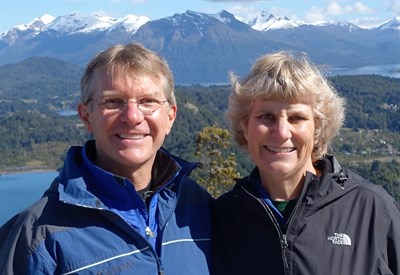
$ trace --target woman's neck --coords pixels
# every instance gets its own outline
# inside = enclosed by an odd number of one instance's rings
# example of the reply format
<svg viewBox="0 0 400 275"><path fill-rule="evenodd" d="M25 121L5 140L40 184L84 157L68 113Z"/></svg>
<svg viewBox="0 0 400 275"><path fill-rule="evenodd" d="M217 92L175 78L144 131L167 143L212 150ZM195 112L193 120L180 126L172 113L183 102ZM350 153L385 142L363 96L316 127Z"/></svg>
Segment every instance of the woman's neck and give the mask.
<svg viewBox="0 0 400 275"><path fill-rule="evenodd" d="M284 178L286 177L274 177L270 175L264 175L264 176L260 173L261 180L261 184L264 189L268 194L271 199L275 201L286 200L293 200L299 198L303 189L304 184L306 175L306 171L305 173L301 174L296 177ZM319 174L317 170L309 171L315 174Z"/></svg>

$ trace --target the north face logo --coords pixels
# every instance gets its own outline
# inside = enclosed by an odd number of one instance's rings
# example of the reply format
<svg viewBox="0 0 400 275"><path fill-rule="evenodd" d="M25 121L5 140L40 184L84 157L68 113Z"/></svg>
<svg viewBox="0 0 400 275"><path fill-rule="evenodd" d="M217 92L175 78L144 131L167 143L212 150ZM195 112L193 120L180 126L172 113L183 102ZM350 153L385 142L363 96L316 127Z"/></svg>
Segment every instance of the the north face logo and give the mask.
<svg viewBox="0 0 400 275"><path fill-rule="evenodd" d="M346 245L351 246L351 241L350 237L346 234L342 233L334 233L334 236L328 236L327 240L331 241L333 245L334 244L341 245Z"/></svg>

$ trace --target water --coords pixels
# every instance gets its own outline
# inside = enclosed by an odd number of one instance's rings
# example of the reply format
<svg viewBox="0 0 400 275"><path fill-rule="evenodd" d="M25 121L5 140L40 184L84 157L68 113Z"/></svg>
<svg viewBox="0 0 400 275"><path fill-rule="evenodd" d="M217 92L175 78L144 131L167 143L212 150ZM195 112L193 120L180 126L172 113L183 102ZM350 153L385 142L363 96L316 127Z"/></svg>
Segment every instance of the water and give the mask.
<svg viewBox="0 0 400 275"><path fill-rule="evenodd" d="M389 64L391 65L386 65L368 66L356 68L336 68L328 69L328 72L330 76L341 75L371 75L373 74L385 76L396 78L400 78L400 64Z"/></svg>
<svg viewBox="0 0 400 275"><path fill-rule="evenodd" d="M331 77L339 75L378 75L385 76L393 78L400 78L400 64L389 64L387 65L378 65L361 67L353 68L333 68L325 67L322 65L320 66L324 69L324 73ZM216 86L225 85L230 85L229 81L225 82L213 83L201 83L202 86L208 87L212 85L218 85ZM195 85L192 83L177 83L179 85L184 86L188 86Z"/></svg>
<svg viewBox="0 0 400 275"><path fill-rule="evenodd" d="M4 174L0 174L0 226L4 224L8 220L18 212L24 209L40 198L49 186L58 173L54 171L50 172L42 172L22 173Z"/></svg>
<svg viewBox="0 0 400 275"><path fill-rule="evenodd" d="M78 114L79 113L75 110L68 109L64 110L61 110L57 112L60 116L74 116Z"/></svg>

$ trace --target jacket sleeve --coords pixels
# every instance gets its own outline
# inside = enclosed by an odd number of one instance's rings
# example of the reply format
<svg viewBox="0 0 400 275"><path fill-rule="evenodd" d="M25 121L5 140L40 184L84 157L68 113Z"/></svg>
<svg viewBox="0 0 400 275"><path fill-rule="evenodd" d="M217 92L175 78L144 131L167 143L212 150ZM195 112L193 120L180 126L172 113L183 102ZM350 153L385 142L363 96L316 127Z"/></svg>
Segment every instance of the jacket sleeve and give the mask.
<svg viewBox="0 0 400 275"><path fill-rule="evenodd" d="M15 216L0 228L0 275L17 274L54 274L55 270L55 264L49 264L49 256L45 257L40 252L38 245L33 237L33 224L29 222L29 218L23 214L19 214Z"/></svg>
<svg viewBox="0 0 400 275"><path fill-rule="evenodd" d="M22 230L21 226L17 226L18 215L14 217L14 218L10 220L0 228L0 274L26 274L26 265L27 261L28 247L22 244L23 240L20 240ZM25 249L22 249L22 246L25 246Z"/></svg>
<svg viewBox="0 0 400 275"><path fill-rule="evenodd" d="M400 274L400 204L393 200L388 203L390 203L389 208L389 213L390 217L387 237L388 247L388 261L389 267L393 274Z"/></svg>

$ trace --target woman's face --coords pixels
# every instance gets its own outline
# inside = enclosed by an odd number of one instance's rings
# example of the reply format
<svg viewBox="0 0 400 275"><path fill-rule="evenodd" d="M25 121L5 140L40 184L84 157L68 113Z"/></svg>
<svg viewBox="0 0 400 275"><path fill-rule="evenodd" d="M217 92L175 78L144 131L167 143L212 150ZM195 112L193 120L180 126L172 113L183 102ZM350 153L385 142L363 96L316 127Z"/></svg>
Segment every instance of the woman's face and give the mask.
<svg viewBox="0 0 400 275"><path fill-rule="evenodd" d="M311 156L315 142L314 137L315 126L312 107L310 105L302 103L290 103L278 101L268 101L256 100L253 105L246 128L244 132L244 136L247 141L248 149L253 160L259 169L262 177L266 179L300 180L307 170L315 173Z"/></svg>

